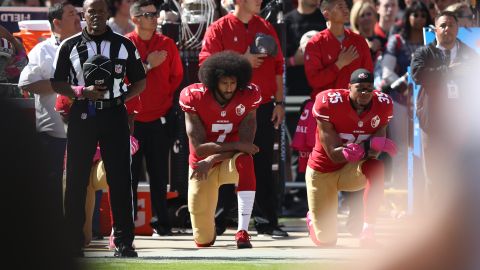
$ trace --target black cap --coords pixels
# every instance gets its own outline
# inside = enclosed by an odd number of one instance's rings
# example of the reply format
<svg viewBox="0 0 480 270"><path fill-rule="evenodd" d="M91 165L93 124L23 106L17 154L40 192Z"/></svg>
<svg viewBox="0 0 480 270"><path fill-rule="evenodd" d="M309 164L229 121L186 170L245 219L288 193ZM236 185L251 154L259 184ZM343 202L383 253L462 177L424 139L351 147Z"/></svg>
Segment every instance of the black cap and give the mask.
<svg viewBox="0 0 480 270"><path fill-rule="evenodd" d="M369 83L373 83L374 81L372 73L366 69L361 68L356 70L351 74L350 81L351 84L359 83L363 83L365 82Z"/></svg>
<svg viewBox="0 0 480 270"><path fill-rule="evenodd" d="M113 80L112 74L113 72L113 65L112 61L108 58L102 55L94 55L86 60L83 66L83 73L85 82L85 86L96 85L106 86L110 85Z"/></svg>

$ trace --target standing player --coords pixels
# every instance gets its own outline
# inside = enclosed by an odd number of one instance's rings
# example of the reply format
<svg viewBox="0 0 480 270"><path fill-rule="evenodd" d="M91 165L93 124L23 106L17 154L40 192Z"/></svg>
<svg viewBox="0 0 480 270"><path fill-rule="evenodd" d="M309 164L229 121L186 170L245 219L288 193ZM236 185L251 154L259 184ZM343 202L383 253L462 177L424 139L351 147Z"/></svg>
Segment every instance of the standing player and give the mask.
<svg viewBox="0 0 480 270"><path fill-rule="evenodd" d="M386 152L392 155L396 152L395 144L385 137L388 123L392 117L393 102L389 96L381 92L373 90L373 74L365 69L358 69L351 74L349 89L334 89L323 92L317 95L313 109L313 113L318 127L315 146L309 159L306 174L307 190L309 210L307 214L307 223L312 241L319 246L332 246L336 244L337 238L337 214L338 202L337 195L338 191L357 191L365 188L364 195L364 223L360 241L360 247L373 247L377 245L374 235L374 226L376 219L377 211L383 196L384 179L383 172L383 162L377 159L379 152Z"/></svg>
<svg viewBox="0 0 480 270"><path fill-rule="evenodd" d="M227 51L212 55L203 63L199 70L200 83L193 84L183 89L180 95L180 106L185 111L186 127L190 145L188 203L192 224L194 240L198 247L207 247L213 245L216 237L214 216L217 203L219 187L224 184L237 184L238 214L238 230L235 237L238 248L251 248L248 231L248 227L255 197L255 175L252 155L259 151L258 147L253 144L256 128L256 110L261 102L261 93L254 84L250 84L252 69L247 59L235 52Z"/></svg>

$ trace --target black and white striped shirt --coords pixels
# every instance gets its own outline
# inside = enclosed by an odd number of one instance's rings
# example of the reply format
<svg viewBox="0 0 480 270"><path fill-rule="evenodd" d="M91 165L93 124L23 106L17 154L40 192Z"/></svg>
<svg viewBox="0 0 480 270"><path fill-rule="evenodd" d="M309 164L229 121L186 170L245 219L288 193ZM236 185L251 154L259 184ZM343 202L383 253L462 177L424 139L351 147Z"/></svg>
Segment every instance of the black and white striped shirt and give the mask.
<svg viewBox="0 0 480 270"><path fill-rule="evenodd" d="M108 58L112 61L114 69L112 76L111 85L107 85L108 91L105 92L103 99L112 99L124 95L127 91L127 87L124 81L126 75L130 83L134 83L143 79L146 77L144 68L138 52L134 44L128 39L121 35L114 33L107 25L107 30L104 34L97 36L88 35L85 27L82 32L67 39L62 42L54 60L54 72L52 81L62 81L70 83L72 85L85 85L82 67L87 59L95 55L100 54Z"/></svg>

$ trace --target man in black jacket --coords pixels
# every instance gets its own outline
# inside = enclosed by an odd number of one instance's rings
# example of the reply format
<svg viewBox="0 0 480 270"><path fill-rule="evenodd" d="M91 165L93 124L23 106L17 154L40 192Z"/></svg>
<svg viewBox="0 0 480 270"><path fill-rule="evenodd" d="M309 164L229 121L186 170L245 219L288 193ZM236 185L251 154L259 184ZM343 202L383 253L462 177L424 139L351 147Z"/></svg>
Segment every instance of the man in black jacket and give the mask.
<svg viewBox="0 0 480 270"><path fill-rule="evenodd" d="M441 191L450 191L453 186L447 184L455 182L449 165L454 157L455 151L460 144L464 144L468 135L467 129L470 128L467 119L472 114L468 112L468 100L474 97L470 92L474 90L470 80L471 76L472 66L475 62L477 55L475 51L457 39L458 27L458 20L453 12L444 11L439 14L435 21L435 28L436 40L430 45L417 49L412 58L411 68L413 80L422 87L419 94L417 104L417 112L422 132L423 161L426 180L426 188L428 199L438 198Z"/></svg>

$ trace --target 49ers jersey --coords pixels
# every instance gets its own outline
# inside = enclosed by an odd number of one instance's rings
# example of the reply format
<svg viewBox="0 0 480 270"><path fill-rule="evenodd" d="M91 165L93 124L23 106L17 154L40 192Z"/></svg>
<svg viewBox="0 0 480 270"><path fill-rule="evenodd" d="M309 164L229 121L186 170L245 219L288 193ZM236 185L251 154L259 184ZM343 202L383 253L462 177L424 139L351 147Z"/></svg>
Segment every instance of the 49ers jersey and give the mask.
<svg viewBox="0 0 480 270"><path fill-rule="evenodd" d="M208 89L201 83L197 83L186 87L181 92L179 102L182 110L188 113L193 113L198 115L202 122L205 130L206 138L206 142L233 142L239 140L238 129L241 122L250 111L257 109L262 100L260 92L255 84L250 84L244 89L237 90L231 100L223 107L216 101L212 91ZM191 166L201 159L196 156L195 151L191 143L189 146L190 151L189 162Z"/></svg>
<svg viewBox="0 0 480 270"><path fill-rule="evenodd" d="M312 112L314 117L319 120L329 122L332 124L345 145L351 143L361 143L366 140L378 130L387 125L393 116L393 104L391 99L388 95L377 90L373 91L373 95L371 107L360 115L358 115L351 105L349 95L350 91L345 89L338 89L336 90L330 90L319 93L316 98ZM334 163L327 155L322 145L317 128L315 146L308 160L308 166L317 171L324 172L330 172L335 171L343 167L346 163Z"/></svg>

